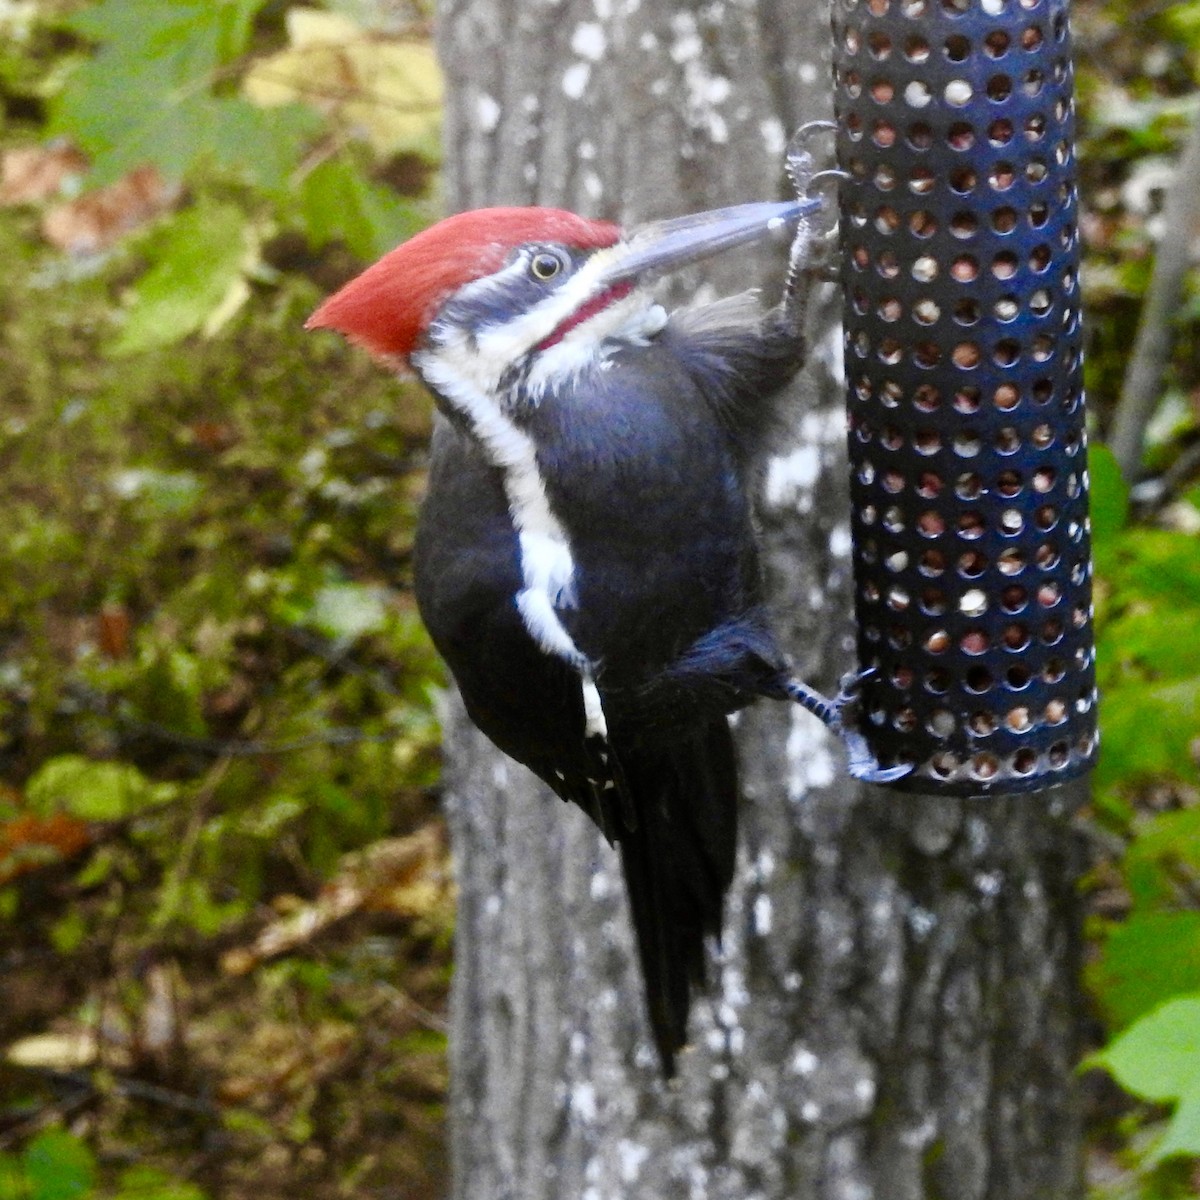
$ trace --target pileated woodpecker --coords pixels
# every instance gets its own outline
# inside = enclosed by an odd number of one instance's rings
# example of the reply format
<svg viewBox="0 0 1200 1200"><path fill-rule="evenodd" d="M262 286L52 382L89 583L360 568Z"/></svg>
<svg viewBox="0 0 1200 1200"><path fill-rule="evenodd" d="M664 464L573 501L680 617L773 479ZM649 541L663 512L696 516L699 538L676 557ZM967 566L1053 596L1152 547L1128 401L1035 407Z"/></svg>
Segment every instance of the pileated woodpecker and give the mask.
<svg viewBox="0 0 1200 1200"><path fill-rule="evenodd" d="M617 225L550 208L494 208L451 216L400 246L322 303L307 326L337 330L387 364L410 367L431 390L441 414L433 435L430 479L416 544L416 589L421 615L456 681L472 721L501 749L530 768L562 798L580 805L621 852L656 1046L668 1076L684 1043L691 991L704 981L704 937L717 935L734 866L738 780L727 715L762 697L800 702L846 739L852 775L873 781L895 778L907 768L881 768L843 716L841 700L828 701L792 677L767 620L751 509L752 465L773 417L772 399L802 365L802 298L795 283L817 199L738 206L644 226L627 237ZM747 296L666 314L644 285L654 276L778 231L798 228L785 302L764 316Z"/></svg>

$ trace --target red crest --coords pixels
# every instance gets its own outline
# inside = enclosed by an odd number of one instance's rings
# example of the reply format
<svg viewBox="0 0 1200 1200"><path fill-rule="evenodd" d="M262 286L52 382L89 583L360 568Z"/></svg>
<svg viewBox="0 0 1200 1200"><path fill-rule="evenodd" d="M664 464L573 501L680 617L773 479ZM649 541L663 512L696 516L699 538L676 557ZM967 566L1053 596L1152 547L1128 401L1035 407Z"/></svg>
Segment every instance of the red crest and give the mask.
<svg viewBox="0 0 1200 1200"><path fill-rule="evenodd" d="M538 207L505 207L471 211L446 218L397 247L325 300L306 322L306 328L332 328L378 357L409 357L442 303L463 285L497 271L514 248L532 242L550 242L580 249L595 249L615 245L621 229L610 222L586 219L561 209Z"/></svg>

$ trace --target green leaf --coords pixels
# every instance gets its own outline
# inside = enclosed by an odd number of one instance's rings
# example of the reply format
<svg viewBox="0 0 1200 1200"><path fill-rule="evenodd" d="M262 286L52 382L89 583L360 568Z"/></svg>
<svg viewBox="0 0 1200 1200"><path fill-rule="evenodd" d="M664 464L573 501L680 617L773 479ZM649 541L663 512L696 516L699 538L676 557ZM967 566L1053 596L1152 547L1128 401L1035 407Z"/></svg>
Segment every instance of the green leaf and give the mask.
<svg viewBox="0 0 1200 1200"><path fill-rule="evenodd" d="M1128 488L1123 479L1112 452L1106 446L1093 444L1088 450L1088 472L1090 483L1089 503L1093 538L1098 543L1107 543L1116 537L1127 521L1129 506Z"/></svg>
<svg viewBox="0 0 1200 1200"><path fill-rule="evenodd" d="M86 38L109 46L113 53L170 61L179 79L185 79L245 52L254 15L266 0L151 0L102 0L67 17L63 23Z"/></svg>
<svg viewBox="0 0 1200 1200"><path fill-rule="evenodd" d="M1200 990L1200 911L1135 914L1113 930L1105 943L1099 959L1088 971L1090 984L1113 1023L1119 1027L1127 1025L1173 997Z"/></svg>
<svg viewBox="0 0 1200 1200"><path fill-rule="evenodd" d="M1175 1155L1200 1156L1200 1085L1196 1085L1181 1099L1169 1123L1163 1141L1155 1147L1148 1161L1154 1163Z"/></svg>
<svg viewBox="0 0 1200 1200"><path fill-rule="evenodd" d="M247 221L240 210L231 205L202 202L177 216L153 241L154 264L133 288L133 301L127 313L124 328L112 347L116 354L131 354L176 342L197 331L223 303L233 287L243 282L243 268L247 255Z"/></svg>
<svg viewBox="0 0 1200 1200"><path fill-rule="evenodd" d="M214 101L207 151L215 168L221 173L235 176L284 202L292 200L293 176L310 143L320 132L322 120L315 111L298 103L265 110L240 98Z"/></svg>
<svg viewBox="0 0 1200 1200"><path fill-rule="evenodd" d="M1158 814L1139 830L1127 852L1123 869L1137 909L1142 911L1155 906L1162 907L1180 902L1180 888L1189 893L1200 878L1200 807Z"/></svg>
<svg viewBox="0 0 1200 1200"><path fill-rule="evenodd" d="M325 160L306 176L301 186L301 213L310 243L317 247L337 238L343 240L352 252L363 260L376 258L423 227L427 222L415 206L403 201L393 193L368 181L350 157L342 156Z"/></svg>
<svg viewBox="0 0 1200 1200"><path fill-rule="evenodd" d="M1177 997L1161 1005L1129 1027L1108 1046L1088 1057L1088 1065L1104 1067L1127 1090L1146 1100L1158 1103L1172 1103L1200 1086L1200 993Z"/></svg>
<svg viewBox="0 0 1200 1200"><path fill-rule="evenodd" d="M28 1193L24 1171L20 1159L14 1154L0 1151L0 1200L28 1200Z"/></svg>
<svg viewBox="0 0 1200 1200"><path fill-rule="evenodd" d="M1200 539L1189 534L1139 527L1117 540L1115 557L1107 566L1106 572L1120 588L1139 594L1144 599L1200 609Z"/></svg>
<svg viewBox="0 0 1200 1200"><path fill-rule="evenodd" d="M173 791L170 787L152 785L133 765L114 762L97 762L79 755L62 755L49 760L35 773L26 786L26 797L31 809L42 814L66 812L83 820L105 821L122 819L169 798Z"/></svg>
<svg viewBox="0 0 1200 1200"><path fill-rule="evenodd" d="M1101 636L1104 684L1114 682L1135 666L1139 676L1162 681L1195 678L1200 665L1200 613L1189 607L1142 604L1131 604L1128 611L1106 623Z"/></svg>
<svg viewBox="0 0 1200 1200"><path fill-rule="evenodd" d="M25 1172L30 1188L30 1200L74 1200L87 1194L94 1187L96 1171L94 1159L89 1149L81 1140L62 1130L50 1129L38 1135L26 1148L23 1154Z"/></svg>
<svg viewBox="0 0 1200 1200"><path fill-rule="evenodd" d="M101 50L77 69L52 105L49 130L72 136L93 159L92 183L106 183L141 163L154 163L170 177L181 177L211 144L216 115L211 90L219 78L219 68L245 50L253 16L264 0L109 0L78 12L67 24L78 32L103 44Z"/></svg>
<svg viewBox="0 0 1200 1200"><path fill-rule="evenodd" d="M1200 993L1178 997L1165 1003L1138 1021L1106 1047L1089 1058L1086 1065L1103 1067L1127 1090L1146 1100L1158 1103L1179 1102L1163 1140L1151 1155L1151 1161L1157 1161L1174 1154L1200 1155Z"/></svg>
<svg viewBox="0 0 1200 1200"><path fill-rule="evenodd" d="M1119 778L1195 778L1196 769L1191 757L1191 744L1200 729L1200 677L1189 680L1150 684L1129 682L1116 689L1102 692L1100 716L1104 748L1095 774L1098 785L1108 786Z"/></svg>
<svg viewBox="0 0 1200 1200"><path fill-rule="evenodd" d="M136 1166L128 1169L121 1174L115 1200L204 1200L204 1193L200 1188L190 1182L174 1179L160 1171L146 1166Z"/></svg>

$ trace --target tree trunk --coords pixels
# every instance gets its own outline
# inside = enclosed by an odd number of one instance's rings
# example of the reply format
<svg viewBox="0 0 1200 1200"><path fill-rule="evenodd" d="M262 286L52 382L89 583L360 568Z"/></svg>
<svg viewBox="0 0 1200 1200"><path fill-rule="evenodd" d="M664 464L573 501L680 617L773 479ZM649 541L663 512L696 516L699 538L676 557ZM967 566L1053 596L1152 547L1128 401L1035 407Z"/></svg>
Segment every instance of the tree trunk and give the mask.
<svg viewBox="0 0 1200 1200"><path fill-rule="evenodd" d="M454 1195L462 1200L782 1200L919 1200L1073 1200L1080 1195L1078 1115L1073 1083L1079 935L1076 844L1070 823L1083 788L973 802L860 788L841 777L841 752L814 719L793 706L761 704L739 718L744 787L738 870L707 1000L697 1003L677 1085L663 1085L648 1037L618 861L590 824L490 747L451 702L447 724L447 796L460 889L451 1043ZM450 211L498 203L550 203L628 223L787 193L781 160L788 133L799 121L828 115L827 11L767 0L674 8L655 0L442 0L439 39L448 80L445 184ZM816 306L812 361L799 384L792 439L766 467L761 508L769 581L779 628L804 678L831 688L850 664L850 566L840 361L830 296ZM724 293L759 284L778 291L782 264L740 254L705 265L702 278ZM676 295L700 292L698 271Z"/></svg>

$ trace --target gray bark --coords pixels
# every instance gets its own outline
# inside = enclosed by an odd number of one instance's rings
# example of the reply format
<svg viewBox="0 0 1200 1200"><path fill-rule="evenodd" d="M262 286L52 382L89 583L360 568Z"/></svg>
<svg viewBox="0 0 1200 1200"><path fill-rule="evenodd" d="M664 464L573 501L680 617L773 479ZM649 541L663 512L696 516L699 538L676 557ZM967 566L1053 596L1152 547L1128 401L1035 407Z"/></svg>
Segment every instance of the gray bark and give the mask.
<svg viewBox="0 0 1200 1200"><path fill-rule="evenodd" d="M708 999L697 1005L677 1085L662 1084L648 1039L618 863L592 826L491 748L451 703L447 723L447 797L460 890L451 1040L453 1194L463 1200L885 1200L1073 1200L1080 1195L1077 1104L1072 1083L1078 947L1077 858L1071 819L1082 790L968 803L853 786L840 777L840 751L809 715L762 704L739 719L745 796L738 871ZM787 129L828 109L827 12L768 0L674 8L656 0L443 0L439 38L448 79L446 201L451 211L495 203L549 203L630 222L786 193L780 160ZM824 304L787 444L765 470L762 512L768 571L780 628L804 678L829 687L849 664L850 576L842 408L830 303ZM780 280L781 265L742 257L710 264L702 275L722 292Z"/></svg>

